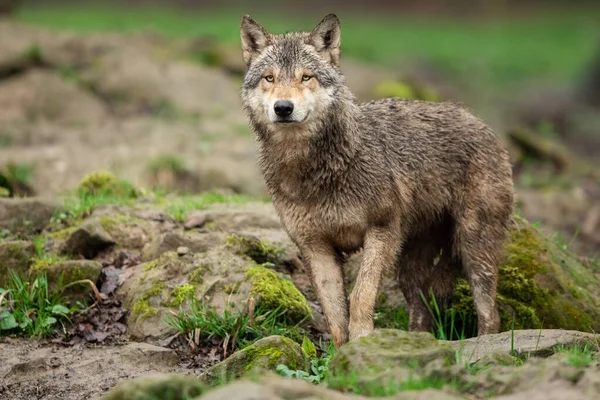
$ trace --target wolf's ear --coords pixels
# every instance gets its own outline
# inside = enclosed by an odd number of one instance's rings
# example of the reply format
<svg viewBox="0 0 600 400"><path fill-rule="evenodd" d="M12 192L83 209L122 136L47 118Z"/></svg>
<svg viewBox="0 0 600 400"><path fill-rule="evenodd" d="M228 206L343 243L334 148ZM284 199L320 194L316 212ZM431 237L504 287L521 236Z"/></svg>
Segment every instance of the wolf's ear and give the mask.
<svg viewBox="0 0 600 400"><path fill-rule="evenodd" d="M340 23L338 17L334 14L328 14L311 32L309 38L309 43L314 46L319 53L328 61L332 64L337 66L339 63L340 55L341 33Z"/></svg>
<svg viewBox="0 0 600 400"><path fill-rule="evenodd" d="M244 62L249 65L252 59L256 56L269 44L270 38L270 34L265 31L265 29L248 15L243 15L241 22L241 28L240 28L243 57Z"/></svg>

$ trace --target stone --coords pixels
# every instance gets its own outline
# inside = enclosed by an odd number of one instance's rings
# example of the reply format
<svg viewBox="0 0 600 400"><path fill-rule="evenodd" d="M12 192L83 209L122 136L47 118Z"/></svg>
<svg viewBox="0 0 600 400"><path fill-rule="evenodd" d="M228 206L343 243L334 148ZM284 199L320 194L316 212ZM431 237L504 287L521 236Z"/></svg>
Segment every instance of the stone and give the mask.
<svg viewBox="0 0 600 400"><path fill-rule="evenodd" d="M156 346L146 343L142 343L132 342L123 347L120 353L121 357L125 362L132 363L150 363L154 365L161 365L171 367L176 367L179 363L179 358L173 350L162 347Z"/></svg>
<svg viewBox="0 0 600 400"><path fill-rule="evenodd" d="M12 231L40 232L47 226L55 212L59 209L59 205L53 201L40 198L0 198L0 230L5 229Z"/></svg>
<svg viewBox="0 0 600 400"><path fill-rule="evenodd" d="M0 244L0 287L5 288L10 278L9 271L13 271L21 278L26 277L32 260L36 255L36 252L34 244L28 241L2 241Z"/></svg>
<svg viewBox="0 0 600 400"><path fill-rule="evenodd" d="M332 377L346 375L350 373L356 373L363 377L370 374L376 375L393 367L422 367L435 360L443 360L452 365L456 359L455 352L451 346L436 339L430 332L409 332L391 329L378 329L366 336L357 338L346 343L338 350L329 367L329 372Z"/></svg>
<svg viewBox="0 0 600 400"><path fill-rule="evenodd" d="M176 231L168 231L163 234L158 236L143 249L143 259L147 261L158 258L162 254L169 251L176 251L180 248L186 247L189 252L198 253L205 252L220 243L222 235L208 233L204 234L189 232L184 233Z"/></svg>
<svg viewBox="0 0 600 400"><path fill-rule="evenodd" d="M196 378L181 375L171 374L153 374L130 380L125 380L120 383L101 399L103 400L131 400L154 399L185 400L196 398L207 390L206 386Z"/></svg>
<svg viewBox="0 0 600 400"><path fill-rule="evenodd" d="M88 280L96 284L100 276L102 269L102 265L98 262L90 260L73 260L61 261L54 263L48 263L42 260L34 263L29 272L32 277L37 275L42 272L46 274L50 290L57 289L59 280L62 278L62 287L64 287L78 281ZM90 284L86 282L82 282L69 286L64 293L72 298L84 296L92 290Z"/></svg>
<svg viewBox="0 0 600 400"><path fill-rule="evenodd" d="M190 249L187 247L181 246L177 248L177 254L181 256L185 255L189 253L190 253Z"/></svg>
<svg viewBox="0 0 600 400"><path fill-rule="evenodd" d="M509 355L513 349L515 355L550 356L558 346L571 347L578 344L583 345L595 345L600 338L592 334L575 331L550 329L542 330L530 329L532 330L515 330L513 336L513 332L505 332L466 339L465 340L446 342L454 348L456 352L461 354L462 359L467 362L473 363L491 354L503 353Z"/></svg>
<svg viewBox="0 0 600 400"><path fill-rule="evenodd" d="M307 370L309 366L309 359L300 346L300 345L288 338L275 335L257 341L253 344L235 353L220 363L212 367L202 375L202 380L208 383L213 383L232 380L243 376L251 371L256 372L259 370L275 370L278 365L282 364L293 370Z"/></svg>
<svg viewBox="0 0 600 400"><path fill-rule="evenodd" d="M61 252L65 254L74 255L80 255L88 259L92 259L104 250L115 244L115 242L111 235L109 235L103 227L99 219L94 219L86 221L70 233L61 247Z"/></svg>

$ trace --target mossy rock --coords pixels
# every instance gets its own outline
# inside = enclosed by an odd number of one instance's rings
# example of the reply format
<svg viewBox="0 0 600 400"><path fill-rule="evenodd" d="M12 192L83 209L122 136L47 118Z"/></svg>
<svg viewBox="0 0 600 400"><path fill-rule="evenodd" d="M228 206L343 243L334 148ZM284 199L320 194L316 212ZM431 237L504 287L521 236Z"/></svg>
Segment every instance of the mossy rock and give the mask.
<svg viewBox="0 0 600 400"><path fill-rule="evenodd" d="M246 278L251 280L252 287L250 293L256 300L257 306L266 308L271 310L279 308L286 311L286 315L290 318L290 322L299 321L303 320L311 315L311 310L305 297L299 291L290 280L283 278L276 272L264 266L257 265L249 268L246 274Z"/></svg>
<svg viewBox="0 0 600 400"><path fill-rule="evenodd" d="M281 257L285 251L285 249L279 248L265 240L262 240L255 236L242 234L233 234L227 237L226 241L228 245L234 248L236 253L240 255L245 255L259 264L270 263L276 265L280 263Z"/></svg>
<svg viewBox="0 0 600 400"><path fill-rule="evenodd" d="M445 364L452 365L456 359L454 350L450 345L437 340L430 332L412 332L390 329L378 329L366 336L352 340L343 345L337 352L329 367L330 377L343 376L354 373L360 376L377 375L391 368L402 367L407 367L411 368L422 367L435 360L442 360Z"/></svg>
<svg viewBox="0 0 600 400"><path fill-rule="evenodd" d="M309 357L305 354L300 345L288 338L276 335L259 340L253 344L233 354L222 362L212 367L201 376L206 383L213 384L227 382L258 370L270 370L274 371L278 365L282 364L293 370L307 370L309 366Z"/></svg>
<svg viewBox="0 0 600 400"><path fill-rule="evenodd" d="M102 266L99 262L88 260L70 260L54 262L49 262L42 260L34 262L29 271L30 278L34 279L41 274L45 273L48 280L50 290L55 290L58 286L59 281L62 279L62 287L80 281L88 280L95 284L98 280L102 270ZM72 299L79 298L85 295L91 291L90 283L82 282L71 286L65 290L65 294Z"/></svg>
<svg viewBox="0 0 600 400"><path fill-rule="evenodd" d="M72 255L80 255L88 259L96 257L99 253L108 248L116 243L112 236L105 230L100 219L91 219L86 221L76 228L68 231L65 239L61 246L60 250L63 254Z"/></svg>
<svg viewBox="0 0 600 400"><path fill-rule="evenodd" d="M161 399L170 400L189 400L201 395L207 391L207 386L197 379L192 377L172 374L165 374L163 375L154 375L146 376L124 381L120 383L103 397L102 400L157 400Z"/></svg>
<svg viewBox="0 0 600 400"><path fill-rule="evenodd" d="M537 229L522 218L515 217L509 240L505 248L505 253L499 266L498 301L501 319L501 332L514 329L566 329L587 332L600 330L600 279L589 266L585 265L580 258L570 252L557 243L543 236ZM459 324L472 325L477 320L470 287L466 280L460 279L454 291L451 301L451 312L454 312ZM473 328L466 332L477 332Z"/></svg>
<svg viewBox="0 0 600 400"><path fill-rule="evenodd" d="M116 177L114 174L108 171L95 171L85 176L77 187L77 193L82 196L87 195L111 195L117 197L127 197L136 198L139 194L135 187L129 183Z"/></svg>
<svg viewBox="0 0 600 400"><path fill-rule="evenodd" d="M18 276L22 278L26 276L31 264L31 260L35 257L36 253L34 244L28 241L2 241L0 244L0 287L5 288L9 280L10 276L9 271L15 272Z"/></svg>

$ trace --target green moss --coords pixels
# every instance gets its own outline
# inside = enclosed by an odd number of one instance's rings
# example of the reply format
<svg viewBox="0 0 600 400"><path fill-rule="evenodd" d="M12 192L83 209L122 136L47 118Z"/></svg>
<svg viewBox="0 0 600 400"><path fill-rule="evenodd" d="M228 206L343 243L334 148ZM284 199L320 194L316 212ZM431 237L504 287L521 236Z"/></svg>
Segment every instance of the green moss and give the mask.
<svg viewBox="0 0 600 400"><path fill-rule="evenodd" d="M576 275L582 281L578 274L585 273L584 269L578 269L578 260L571 260L568 266L564 260L558 261L552 256L552 249L557 246L541 236L534 227L519 217L514 217L518 227L511 230L509 239L506 245L504 256L499 265L498 293L497 298L501 321L501 331L511 330L513 326L518 329L560 328L587 331L594 326L594 320L581 305L586 303L584 288L572 286ZM453 293L450 311L456 315L463 325L475 325L477 319L470 286L465 279L459 279ZM476 330L468 328L466 332L476 332ZM574 289L577 293L573 294Z"/></svg>
<svg viewBox="0 0 600 400"><path fill-rule="evenodd" d="M147 318L158 313L158 310L155 308L150 306L149 299L152 297L161 295L166 286L163 282L155 282L152 287L137 300L134 304L132 308L132 316L133 316L142 320Z"/></svg>
<svg viewBox="0 0 600 400"><path fill-rule="evenodd" d="M118 179L113 173L106 171L96 171L85 176L78 186L77 192L80 196L89 195L109 195L121 197L138 197L138 191L128 182Z"/></svg>
<svg viewBox="0 0 600 400"><path fill-rule="evenodd" d="M212 272L213 268L210 264L202 264L199 266L191 272L189 273L188 277L190 282L200 284L202 284L204 280L204 275L207 271Z"/></svg>
<svg viewBox="0 0 600 400"><path fill-rule="evenodd" d="M163 268L168 266L174 261L178 259L177 253L172 251L168 251L161 254L160 258L145 263L143 267L144 271L150 271L157 268Z"/></svg>
<svg viewBox="0 0 600 400"><path fill-rule="evenodd" d="M257 304L270 309L275 309L279 307L286 311L287 315L294 320L300 320L312 314L305 298L297 289L292 282L279 276L276 272L265 267L257 265L249 269L245 277L252 280L252 287L250 295L257 298Z"/></svg>
<svg viewBox="0 0 600 400"><path fill-rule="evenodd" d="M227 237L226 240L227 245L235 248L238 254L247 256L259 264L268 263L266 262L277 264L281 255L285 250L280 249L268 242L252 236L233 234Z"/></svg>
<svg viewBox="0 0 600 400"><path fill-rule="evenodd" d="M181 305L186 300L195 295L196 290L195 286L190 284L186 283L176 287L172 290L170 294L171 300L165 303L166 306L171 307L176 307Z"/></svg>
<svg viewBox="0 0 600 400"><path fill-rule="evenodd" d="M225 293L230 294L236 294L239 290L241 284L240 282L236 282L231 284L225 285L224 289Z"/></svg>
<svg viewBox="0 0 600 400"><path fill-rule="evenodd" d="M53 232L49 233L48 237L54 240L65 240L70 234L74 232L77 228L76 226L73 226Z"/></svg>

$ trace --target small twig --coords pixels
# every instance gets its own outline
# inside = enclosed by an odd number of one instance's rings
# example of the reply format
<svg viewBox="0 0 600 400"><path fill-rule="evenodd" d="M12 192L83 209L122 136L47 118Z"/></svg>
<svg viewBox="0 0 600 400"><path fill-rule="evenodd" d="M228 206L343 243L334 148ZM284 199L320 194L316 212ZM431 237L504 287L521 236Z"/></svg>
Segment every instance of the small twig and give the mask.
<svg viewBox="0 0 600 400"><path fill-rule="evenodd" d="M223 346L223 350L224 358L226 358L227 354L227 349L230 337L228 336L227 336L224 341Z"/></svg>
<svg viewBox="0 0 600 400"><path fill-rule="evenodd" d="M95 295L96 299L98 303L102 303L102 300L101 295L95 284L95 283L88 279L83 279L85 280L81 280L69 283L69 284L63 287L62 291L63 291L67 288L76 284L84 283L88 283L91 287Z"/></svg>
<svg viewBox="0 0 600 400"><path fill-rule="evenodd" d="M255 301L253 297L250 297L248 300L248 306L249 326L252 327L253 327L254 323L255 303Z"/></svg>

